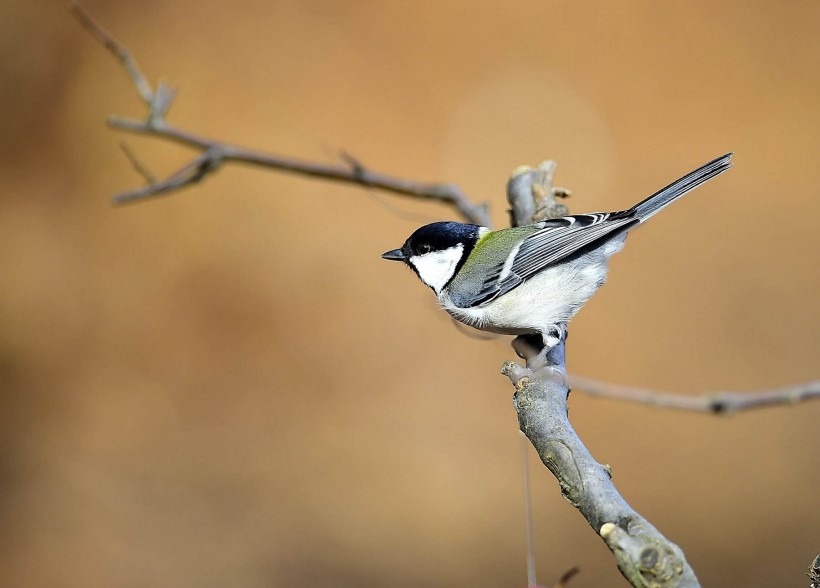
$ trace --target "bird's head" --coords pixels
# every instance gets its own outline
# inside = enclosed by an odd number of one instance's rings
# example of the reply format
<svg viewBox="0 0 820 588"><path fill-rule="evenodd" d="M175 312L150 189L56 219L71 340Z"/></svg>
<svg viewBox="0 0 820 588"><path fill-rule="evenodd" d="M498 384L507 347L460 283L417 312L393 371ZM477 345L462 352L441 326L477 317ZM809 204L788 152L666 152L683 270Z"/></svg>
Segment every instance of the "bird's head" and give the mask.
<svg viewBox="0 0 820 588"><path fill-rule="evenodd" d="M488 229L477 225L454 222L437 222L420 227L407 239L402 247L382 254L383 259L404 262L415 271L419 278L438 295L458 271L480 238Z"/></svg>

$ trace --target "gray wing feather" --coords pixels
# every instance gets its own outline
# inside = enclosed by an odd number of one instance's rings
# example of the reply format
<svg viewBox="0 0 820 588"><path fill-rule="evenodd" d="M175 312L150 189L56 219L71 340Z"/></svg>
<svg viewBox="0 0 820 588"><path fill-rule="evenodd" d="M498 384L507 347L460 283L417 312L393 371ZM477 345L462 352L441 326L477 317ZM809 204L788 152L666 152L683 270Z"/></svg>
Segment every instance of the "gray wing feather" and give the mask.
<svg viewBox="0 0 820 588"><path fill-rule="evenodd" d="M639 222L631 212L619 212L575 215L543 222L541 230L524 239L517 251L507 274L502 277L505 263L500 264L488 273L474 297L463 306L472 307L486 303L513 289L532 276L549 266L565 260L574 254L620 233L627 228Z"/></svg>
<svg viewBox="0 0 820 588"><path fill-rule="evenodd" d="M546 266L560 261L600 239L620 229L637 223L637 219L631 216L601 213L601 214L578 215L564 218L575 221L567 226L561 227L549 227L532 235L521 244L510 271L525 279L540 271Z"/></svg>

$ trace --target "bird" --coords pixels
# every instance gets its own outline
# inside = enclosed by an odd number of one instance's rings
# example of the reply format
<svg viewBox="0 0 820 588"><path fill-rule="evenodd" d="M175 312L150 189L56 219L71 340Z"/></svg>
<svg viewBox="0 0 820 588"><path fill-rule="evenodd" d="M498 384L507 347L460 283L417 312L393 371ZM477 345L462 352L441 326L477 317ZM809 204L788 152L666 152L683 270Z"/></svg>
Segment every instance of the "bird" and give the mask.
<svg viewBox="0 0 820 588"><path fill-rule="evenodd" d="M435 222L421 227L411 234L401 247L381 254L383 259L403 262L433 291L442 307L456 320L479 330L508 335L540 336L541 357L566 339L568 323L604 283L607 276L609 258L622 249L628 232L640 225L677 199L730 168L732 152L709 162L675 181L628 209L616 212L576 214L551 219L528 225L494 230L480 225L450 221Z"/></svg>

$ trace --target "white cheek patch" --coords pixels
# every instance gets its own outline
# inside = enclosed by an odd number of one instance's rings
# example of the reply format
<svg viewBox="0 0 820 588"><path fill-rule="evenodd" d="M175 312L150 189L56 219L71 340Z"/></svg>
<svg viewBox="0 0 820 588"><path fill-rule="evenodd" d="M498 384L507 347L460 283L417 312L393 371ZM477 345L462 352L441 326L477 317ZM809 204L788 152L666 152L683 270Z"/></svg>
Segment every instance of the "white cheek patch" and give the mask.
<svg viewBox="0 0 820 588"><path fill-rule="evenodd" d="M452 277L455 271L456 266L461 259L464 249L463 243L445 250L436 251L422 255L410 257L409 261L416 269L422 281L434 290L439 295L444 286Z"/></svg>

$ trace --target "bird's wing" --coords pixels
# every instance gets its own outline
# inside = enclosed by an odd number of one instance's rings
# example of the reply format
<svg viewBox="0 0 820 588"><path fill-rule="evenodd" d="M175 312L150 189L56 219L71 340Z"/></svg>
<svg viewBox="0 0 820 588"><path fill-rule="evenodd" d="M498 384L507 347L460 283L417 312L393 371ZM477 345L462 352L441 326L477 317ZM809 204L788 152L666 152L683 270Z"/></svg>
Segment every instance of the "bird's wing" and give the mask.
<svg viewBox="0 0 820 588"><path fill-rule="evenodd" d="M539 230L524 238L505 261L497 264L486 274L480 288L474 290L474 294L467 299L461 297L459 306L463 308L477 306L491 301L497 297L510 291L532 276L550 266L561 262L574 255L594 248L639 222L632 211L611 213L598 213L574 215L550 220L539 224Z"/></svg>

